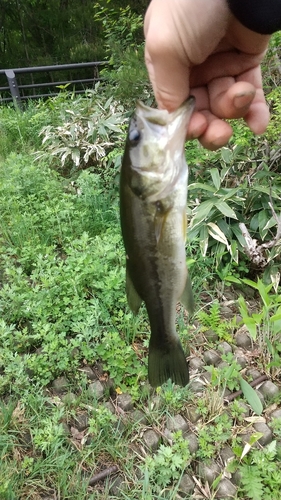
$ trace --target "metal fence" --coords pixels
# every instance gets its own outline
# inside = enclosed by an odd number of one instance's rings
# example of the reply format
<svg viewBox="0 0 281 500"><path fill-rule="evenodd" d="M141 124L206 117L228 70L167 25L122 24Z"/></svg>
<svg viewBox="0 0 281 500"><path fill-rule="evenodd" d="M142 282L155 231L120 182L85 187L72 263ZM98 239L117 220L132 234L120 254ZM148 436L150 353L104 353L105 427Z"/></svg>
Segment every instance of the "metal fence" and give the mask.
<svg viewBox="0 0 281 500"><path fill-rule="evenodd" d="M0 103L10 102L13 101L15 106L21 108L24 100L48 97L57 95L61 90L66 88L76 93L80 93L84 92L86 88L93 87L95 82L103 80L100 76L99 72L101 67L109 64L105 61L96 61L93 62L56 65L48 66L26 67L0 70L0 78L6 77L9 86L0 86ZM83 71L88 68L93 68L91 78L77 77L77 73ZM42 81L38 81L38 77L34 82L34 73L43 73ZM63 73L66 78L62 80L56 80L58 73ZM28 74L31 83L26 83L23 78Z"/></svg>

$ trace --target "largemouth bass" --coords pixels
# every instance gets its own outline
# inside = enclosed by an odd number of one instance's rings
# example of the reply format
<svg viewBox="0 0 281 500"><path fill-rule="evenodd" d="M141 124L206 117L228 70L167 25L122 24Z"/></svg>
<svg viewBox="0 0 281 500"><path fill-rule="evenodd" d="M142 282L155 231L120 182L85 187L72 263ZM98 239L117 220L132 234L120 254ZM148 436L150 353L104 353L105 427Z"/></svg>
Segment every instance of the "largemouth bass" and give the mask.
<svg viewBox="0 0 281 500"><path fill-rule="evenodd" d="M185 244L186 230L186 209L188 170L184 155L184 146L187 127L194 107L194 98L190 97L178 110L171 113L165 110L153 109L139 102L136 107L136 112L130 122L121 170L120 187L120 207L121 227L126 253L126 288L128 304L136 315L143 300L145 302L151 329L148 364L148 376L150 384L155 387L162 385L169 378L176 384L184 386L189 382L188 365L175 327L176 305L179 300L189 312L193 312L194 306L190 280L186 266Z"/></svg>

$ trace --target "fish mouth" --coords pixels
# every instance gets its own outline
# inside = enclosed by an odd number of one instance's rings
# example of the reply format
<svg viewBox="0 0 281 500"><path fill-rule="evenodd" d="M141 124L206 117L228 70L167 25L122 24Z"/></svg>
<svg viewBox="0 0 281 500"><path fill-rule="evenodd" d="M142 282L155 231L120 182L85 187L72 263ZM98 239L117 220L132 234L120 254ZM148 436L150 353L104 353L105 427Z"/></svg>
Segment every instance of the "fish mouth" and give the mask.
<svg viewBox="0 0 281 500"><path fill-rule="evenodd" d="M149 124L153 125L166 126L176 121L178 117L184 117L185 113L187 116L187 121L194 110L195 104L195 96L191 96L183 102L175 111L169 112L165 109L152 108L146 105L141 101L137 101L136 106L137 115L142 119L147 121Z"/></svg>

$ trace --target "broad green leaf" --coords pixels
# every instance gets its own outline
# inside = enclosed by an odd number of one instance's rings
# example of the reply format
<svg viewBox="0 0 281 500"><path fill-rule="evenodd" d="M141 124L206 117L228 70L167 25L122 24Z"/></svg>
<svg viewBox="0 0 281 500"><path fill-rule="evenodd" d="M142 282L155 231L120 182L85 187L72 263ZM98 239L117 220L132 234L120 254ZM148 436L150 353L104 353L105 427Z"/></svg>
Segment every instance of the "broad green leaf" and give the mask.
<svg viewBox="0 0 281 500"><path fill-rule="evenodd" d="M239 257L238 256L238 250L237 243L234 239L231 243L230 248L230 253L233 260L238 264Z"/></svg>
<svg viewBox="0 0 281 500"><path fill-rule="evenodd" d="M257 283L249 279L245 278L244 279L243 277L242 282L255 289L258 289Z"/></svg>
<svg viewBox="0 0 281 500"><path fill-rule="evenodd" d="M224 148L221 148L221 154L222 158L226 164L230 164L232 161L233 157L233 153L231 149L226 147L222 147Z"/></svg>
<svg viewBox="0 0 281 500"><path fill-rule="evenodd" d="M235 213L231 207L225 202L220 200L216 203L216 207L221 213L227 217L234 218L232 219L237 219L237 217Z"/></svg>
<svg viewBox="0 0 281 500"><path fill-rule="evenodd" d="M193 183L188 186L189 191L190 190L195 190L193 189L199 190L203 190L208 191L213 193L217 190L214 187L208 184L198 183Z"/></svg>
<svg viewBox="0 0 281 500"><path fill-rule="evenodd" d="M258 279L257 286L257 288L259 292L263 302L266 307L269 307L271 302L271 299L269 295L269 291L271 290L272 286L272 284L265 286L262 280Z"/></svg>
<svg viewBox="0 0 281 500"><path fill-rule="evenodd" d="M225 281L227 282L231 282L239 284L241 284L241 280L237 278L232 275L228 275L225 277Z"/></svg>
<svg viewBox="0 0 281 500"><path fill-rule="evenodd" d="M239 381L241 389L245 398L248 402L254 412L258 415L262 414L263 408L263 407L260 399L254 389L241 377Z"/></svg>
<svg viewBox="0 0 281 500"><path fill-rule="evenodd" d="M257 324L255 320L252 317L248 316L242 318L253 340L255 341L257 336Z"/></svg>
<svg viewBox="0 0 281 500"><path fill-rule="evenodd" d="M207 251L208 247L208 243L209 237L208 229L206 224L204 224L201 229L200 232L200 246L201 252L203 256L206 256Z"/></svg>
<svg viewBox="0 0 281 500"><path fill-rule="evenodd" d="M193 227L198 224L205 220L214 206L214 203L211 198L211 200L207 200L200 204L195 210L195 216L192 218L190 226Z"/></svg>
<svg viewBox="0 0 281 500"><path fill-rule="evenodd" d="M217 168L214 168L210 169L210 172L214 186L215 186L216 190L219 190L221 183L220 174Z"/></svg>
<svg viewBox="0 0 281 500"><path fill-rule="evenodd" d="M224 234L218 226L217 224L211 222L207 224L209 233L213 238L227 246L228 249L229 247L229 245L227 239Z"/></svg>

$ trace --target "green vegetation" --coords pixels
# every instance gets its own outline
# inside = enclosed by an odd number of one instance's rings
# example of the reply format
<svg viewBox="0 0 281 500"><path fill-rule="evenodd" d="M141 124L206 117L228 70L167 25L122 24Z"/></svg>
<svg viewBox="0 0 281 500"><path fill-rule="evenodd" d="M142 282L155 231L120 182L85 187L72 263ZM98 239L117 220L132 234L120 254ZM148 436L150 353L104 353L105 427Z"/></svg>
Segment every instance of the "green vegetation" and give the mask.
<svg viewBox="0 0 281 500"><path fill-rule="evenodd" d="M254 432L246 444L241 439L241 431L247 431L254 420L246 420L238 398L225 407L224 391L242 390L242 396L250 406L250 419L261 413L261 409L233 353L221 354L222 366L204 367L202 390L198 393L190 387L176 388L170 382L152 392L147 384L147 353L149 329L145 308L135 319L128 308L125 295L125 257L119 227L118 179L126 124L136 96L151 104L152 97L148 84L143 82L142 43L138 40L139 13L121 7L119 24L108 5L96 5L95 15L102 25L110 19L110 30L105 31L107 54L111 54L114 68L111 77L113 87L97 88L77 98L65 90L56 98L29 104L22 114L8 106L0 109L0 397L0 499L7 500L58 498L65 500L102 500L107 498L175 500L180 491L183 475L198 476L198 464L207 464L229 444L236 455L227 466L228 473L242 473L237 499L277 498L280 493L280 418L274 419L271 426L273 440L267 447L259 444L261 433ZM187 244L187 258L197 302L196 316L189 321L180 307L177 316L177 328L184 346L201 359L205 348L219 350L218 343L235 344L233 334L239 326L246 325L256 350L251 356L251 363L278 382L280 371L280 290L278 274L280 266L280 245L276 238L281 209L280 194L280 87L273 88L268 72L269 99L273 110L272 124L264 138L254 138L240 121L234 124L235 135L228 147L214 153L206 152L193 141L187 145L186 153L190 167L189 238ZM118 493L109 477L89 486L92 477L115 464L123 481ZM251 238L256 240L264 259L258 264L245 250L245 239L239 225L245 224ZM143 412L143 421L118 406L118 395L128 393L137 409ZM191 429L165 433L167 419L180 415L189 421ZM232 292L232 302L243 319L225 320L222 306L227 292ZM155 450L144 444L144 434L152 430L160 440ZM220 476L203 491L214 499ZM123 29L128 48L125 55L118 44ZM97 394L91 385L99 379L105 389L102 395ZM198 448L190 451L189 430L198 440ZM210 329L215 334L212 341L206 337Z"/></svg>

